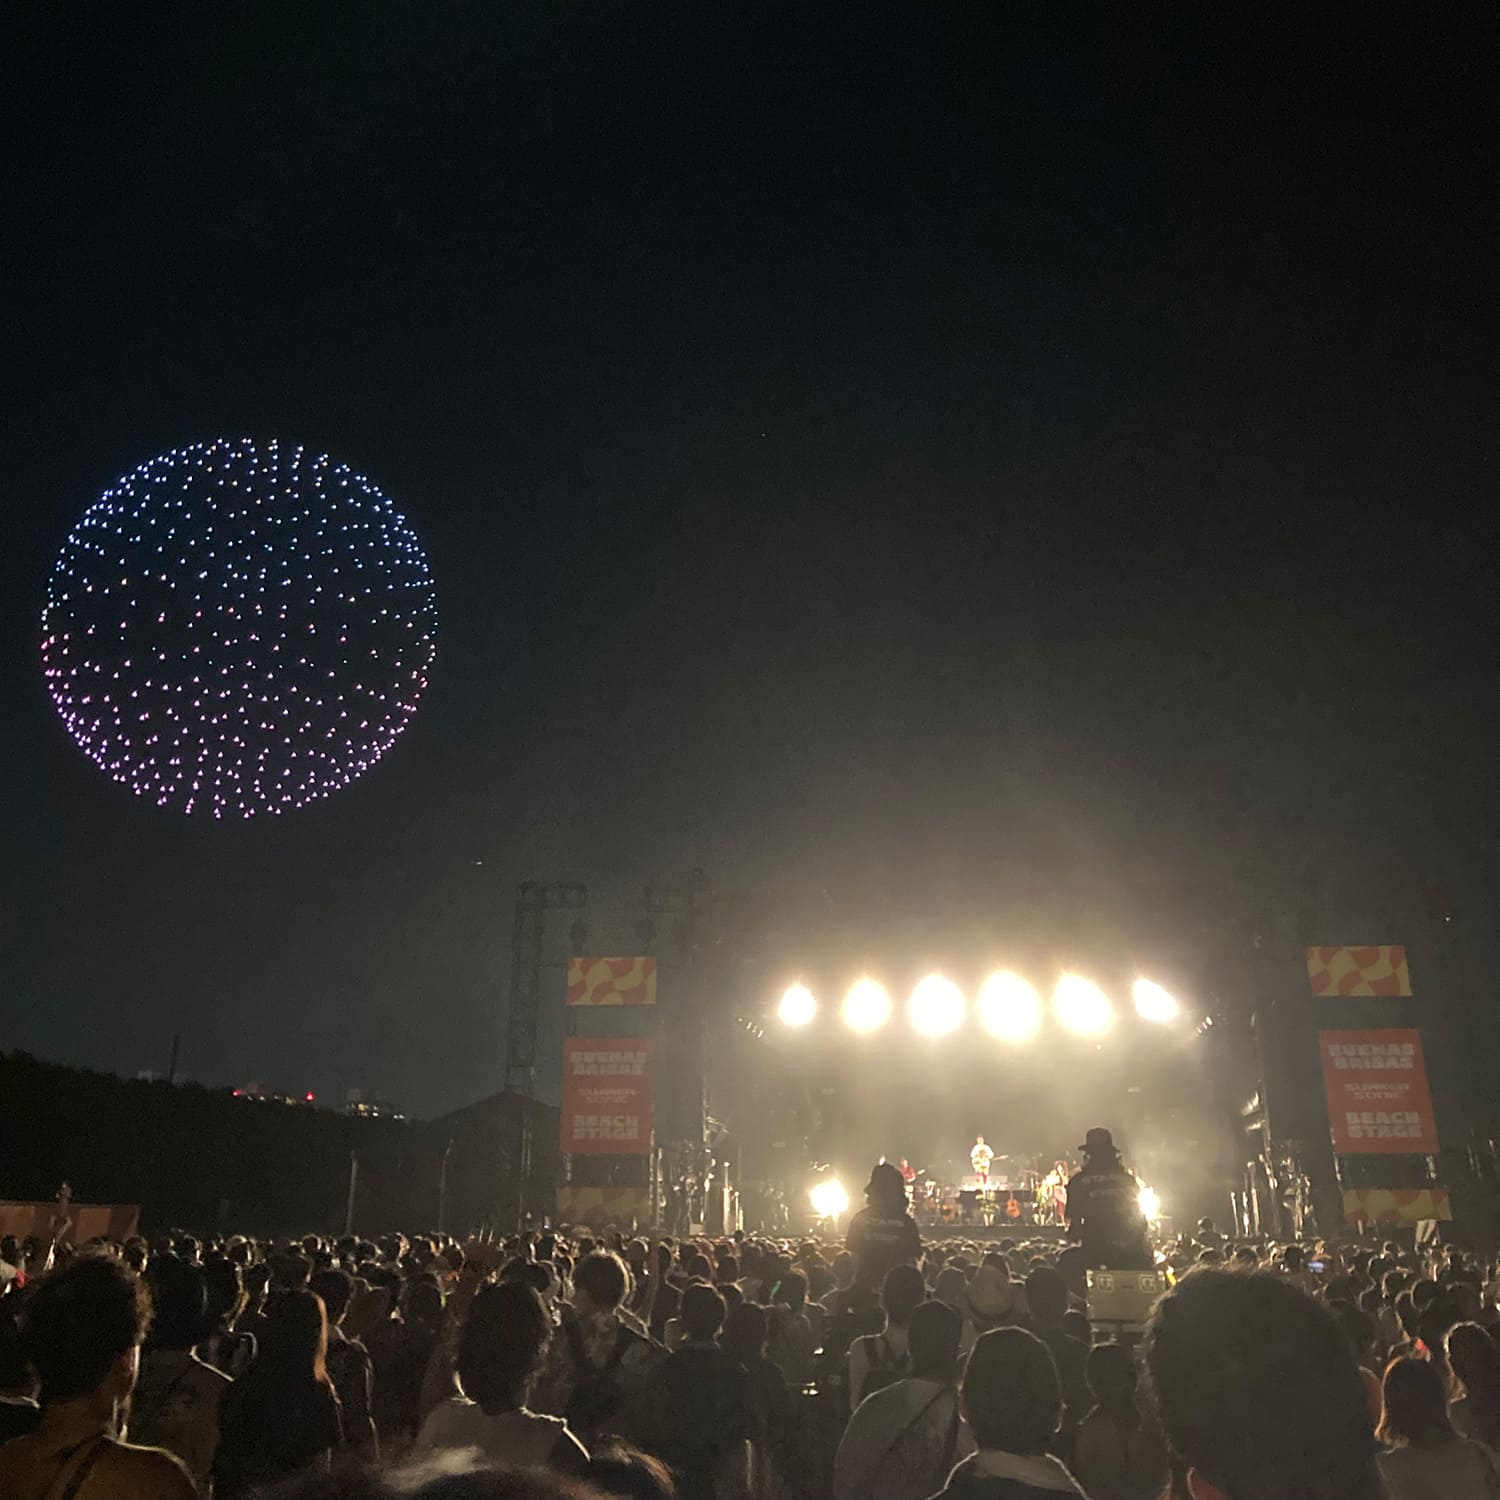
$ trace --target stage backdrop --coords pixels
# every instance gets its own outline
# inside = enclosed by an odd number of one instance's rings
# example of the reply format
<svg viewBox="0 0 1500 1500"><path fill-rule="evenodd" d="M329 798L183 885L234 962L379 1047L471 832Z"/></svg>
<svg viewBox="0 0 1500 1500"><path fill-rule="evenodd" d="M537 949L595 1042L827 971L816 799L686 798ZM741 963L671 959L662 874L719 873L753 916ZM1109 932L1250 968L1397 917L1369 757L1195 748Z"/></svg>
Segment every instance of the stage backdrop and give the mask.
<svg viewBox="0 0 1500 1500"><path fill-rule="evenodd" d="M1383 1029L1323 1031L1318 1036L1335 1155L1377 1154L1431 1154L1439 1148L1419 1030Z"/></svg>
<svg viewBox="0 0 1500 1500"><path fill-rule="evenodd" d="M647 1155L651 1144L653 1095L653 1038L565 1038L561 1147L567 1155Z"/></svg>

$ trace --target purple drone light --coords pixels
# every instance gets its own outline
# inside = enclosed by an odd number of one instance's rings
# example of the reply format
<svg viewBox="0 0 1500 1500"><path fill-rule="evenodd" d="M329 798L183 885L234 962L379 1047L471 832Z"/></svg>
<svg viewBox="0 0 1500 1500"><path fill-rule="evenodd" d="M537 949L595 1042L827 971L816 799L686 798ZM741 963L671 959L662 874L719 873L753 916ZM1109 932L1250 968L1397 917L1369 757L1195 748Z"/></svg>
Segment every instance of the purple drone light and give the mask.
<svg viewBox="0 0 1500 1500"><path fill-rule="evenodd" d="M278 444L221 439L174 449L117 480L80 518L58 555L42 617L42 658L49 691L73 739L109 776L160 806L216 818L286 812L350 784L379 761L416 712L434 655L435 597L428 560L407 521L372 482L329 458Z"/></svg>

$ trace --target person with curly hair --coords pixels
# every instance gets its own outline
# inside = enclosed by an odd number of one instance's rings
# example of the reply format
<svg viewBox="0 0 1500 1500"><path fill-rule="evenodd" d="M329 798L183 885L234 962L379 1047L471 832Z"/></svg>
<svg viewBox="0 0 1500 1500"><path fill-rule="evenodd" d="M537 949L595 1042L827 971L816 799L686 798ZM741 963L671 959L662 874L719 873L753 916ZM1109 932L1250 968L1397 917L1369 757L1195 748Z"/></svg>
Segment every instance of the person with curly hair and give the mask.
<svg viewBox="0 0 1500 1500"><path fill-rule="evenodd" d="M538 1291L518 1280L484 1286L470 1303L457 1354L456 1373L462 1393L444 1401L428 1414L417 1437L416 1449L475 1449L497 1465L527 1468L545 1466L582 1475L588 1467L588 1453L562 1418L529 1411L525 1401L553 1333L551 1323Z"/></svg>

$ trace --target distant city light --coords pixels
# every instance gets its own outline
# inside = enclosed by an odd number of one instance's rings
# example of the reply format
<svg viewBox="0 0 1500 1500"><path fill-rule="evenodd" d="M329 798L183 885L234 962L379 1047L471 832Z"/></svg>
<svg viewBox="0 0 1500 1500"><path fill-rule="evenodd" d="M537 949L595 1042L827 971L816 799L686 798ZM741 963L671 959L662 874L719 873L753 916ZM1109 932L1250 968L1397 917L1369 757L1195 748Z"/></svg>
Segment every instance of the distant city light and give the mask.
<svg viewBox="0 0 1500 1500"><path fill-rule="evenodd" d="M1041 1026L1041 1002L1036 990L1027 980L1014 973L1003 971L990 975L980 988L977 999L977 1009L981 1024L991 1035L1008 1042L1022 1042L1035 1037Z"/></svg>
<svg viewBox="0 0 1500 1500"><path fill-rule="evenodd" d="M890 1018L892 1006L889 994L881 984L869 978L862 978L851 986L844 999L842 1013L845 1024L857 1033L870 1033L885 1025Z"/></svg>
<svg viewBox="0 0 1500 1500"><path fill-rule="evenodd" d="M914 989L908 1007L908 1015L912 1025L920 1034L933 1037L946 1034L956 1029L963 1021L965 1010L964 997L956 985L940 974L931 974L920 980Z"/></svg>
<svg viewBox="0 0 1500 1500"><path fill-rule="evenodd" d="M811 991L801 983L791 985L782 995L778 1008L778 1016L781 1022L788 1027L799 1028L807 1025L814 1020L817 1010L817 1002Z"/></svg>
<svg viewBox="0 0 1500 1500"><path fill-rule="evenodd" d="M1133 987L1133 997L1137 1014L1144 1020L1159 1024L1168 1024L1177 1019L1181 1009L1178 1002L1163 986L1144 978L1136 978Z"/></svg>
<svg viewBox="0 0 1500 1500"><path fill-rule="evenodd" d="M1115 1020L1114 1008L1108 998L1094 982L1075 974L1065 974L1058 980L1054 993L1054 1009L1059 1023L1068 1030L1085 1037L1098 1037L1109 1031Z"/></svg>

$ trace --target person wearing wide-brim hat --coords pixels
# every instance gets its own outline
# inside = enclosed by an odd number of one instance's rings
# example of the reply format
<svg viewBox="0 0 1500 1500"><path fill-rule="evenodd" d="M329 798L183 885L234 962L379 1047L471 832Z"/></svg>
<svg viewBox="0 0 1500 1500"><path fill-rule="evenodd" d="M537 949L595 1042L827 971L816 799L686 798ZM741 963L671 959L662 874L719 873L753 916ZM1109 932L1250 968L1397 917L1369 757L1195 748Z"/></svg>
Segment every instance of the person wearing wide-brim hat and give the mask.
<svg viewBox="0 0 1500 1500"><path fill-rule="evenodd" d="M1148 1269L1153 1265L1145 1218L1139 1204L1139 1183L1125 1167L1108 1128L1090 1128L1080 1149L1085 1164L1068 1182L1066 1212L1068 1224L1080 1241L1090 1267L1124 1269Z"/></svg>
<svg viewBox="0 0 1500 1500"><path fill-rule="evenodd" d="M899 1264L916 1264L921 1256L921 1240L918 1228L908 1209L905 1183L894 1164L882 1161L875 1166L865 1190L867 1207L856 1213L850 1223L846 1243L848 1251L855 1257L855 1284L868 1287L880 1285L887 1271Z"/></svg>
<svg viewBox="0 0 1500 1500"><path fill-rule="evenodd" d="M1102 1127L1095 1127L1088 1130L1084 1142L1077 1149L1084 1158L1086 1167L1090 1162L1102 1165L1109 1162L1120 1163L1121 1155L1114 1145L1111 1131Z"/></svg>

